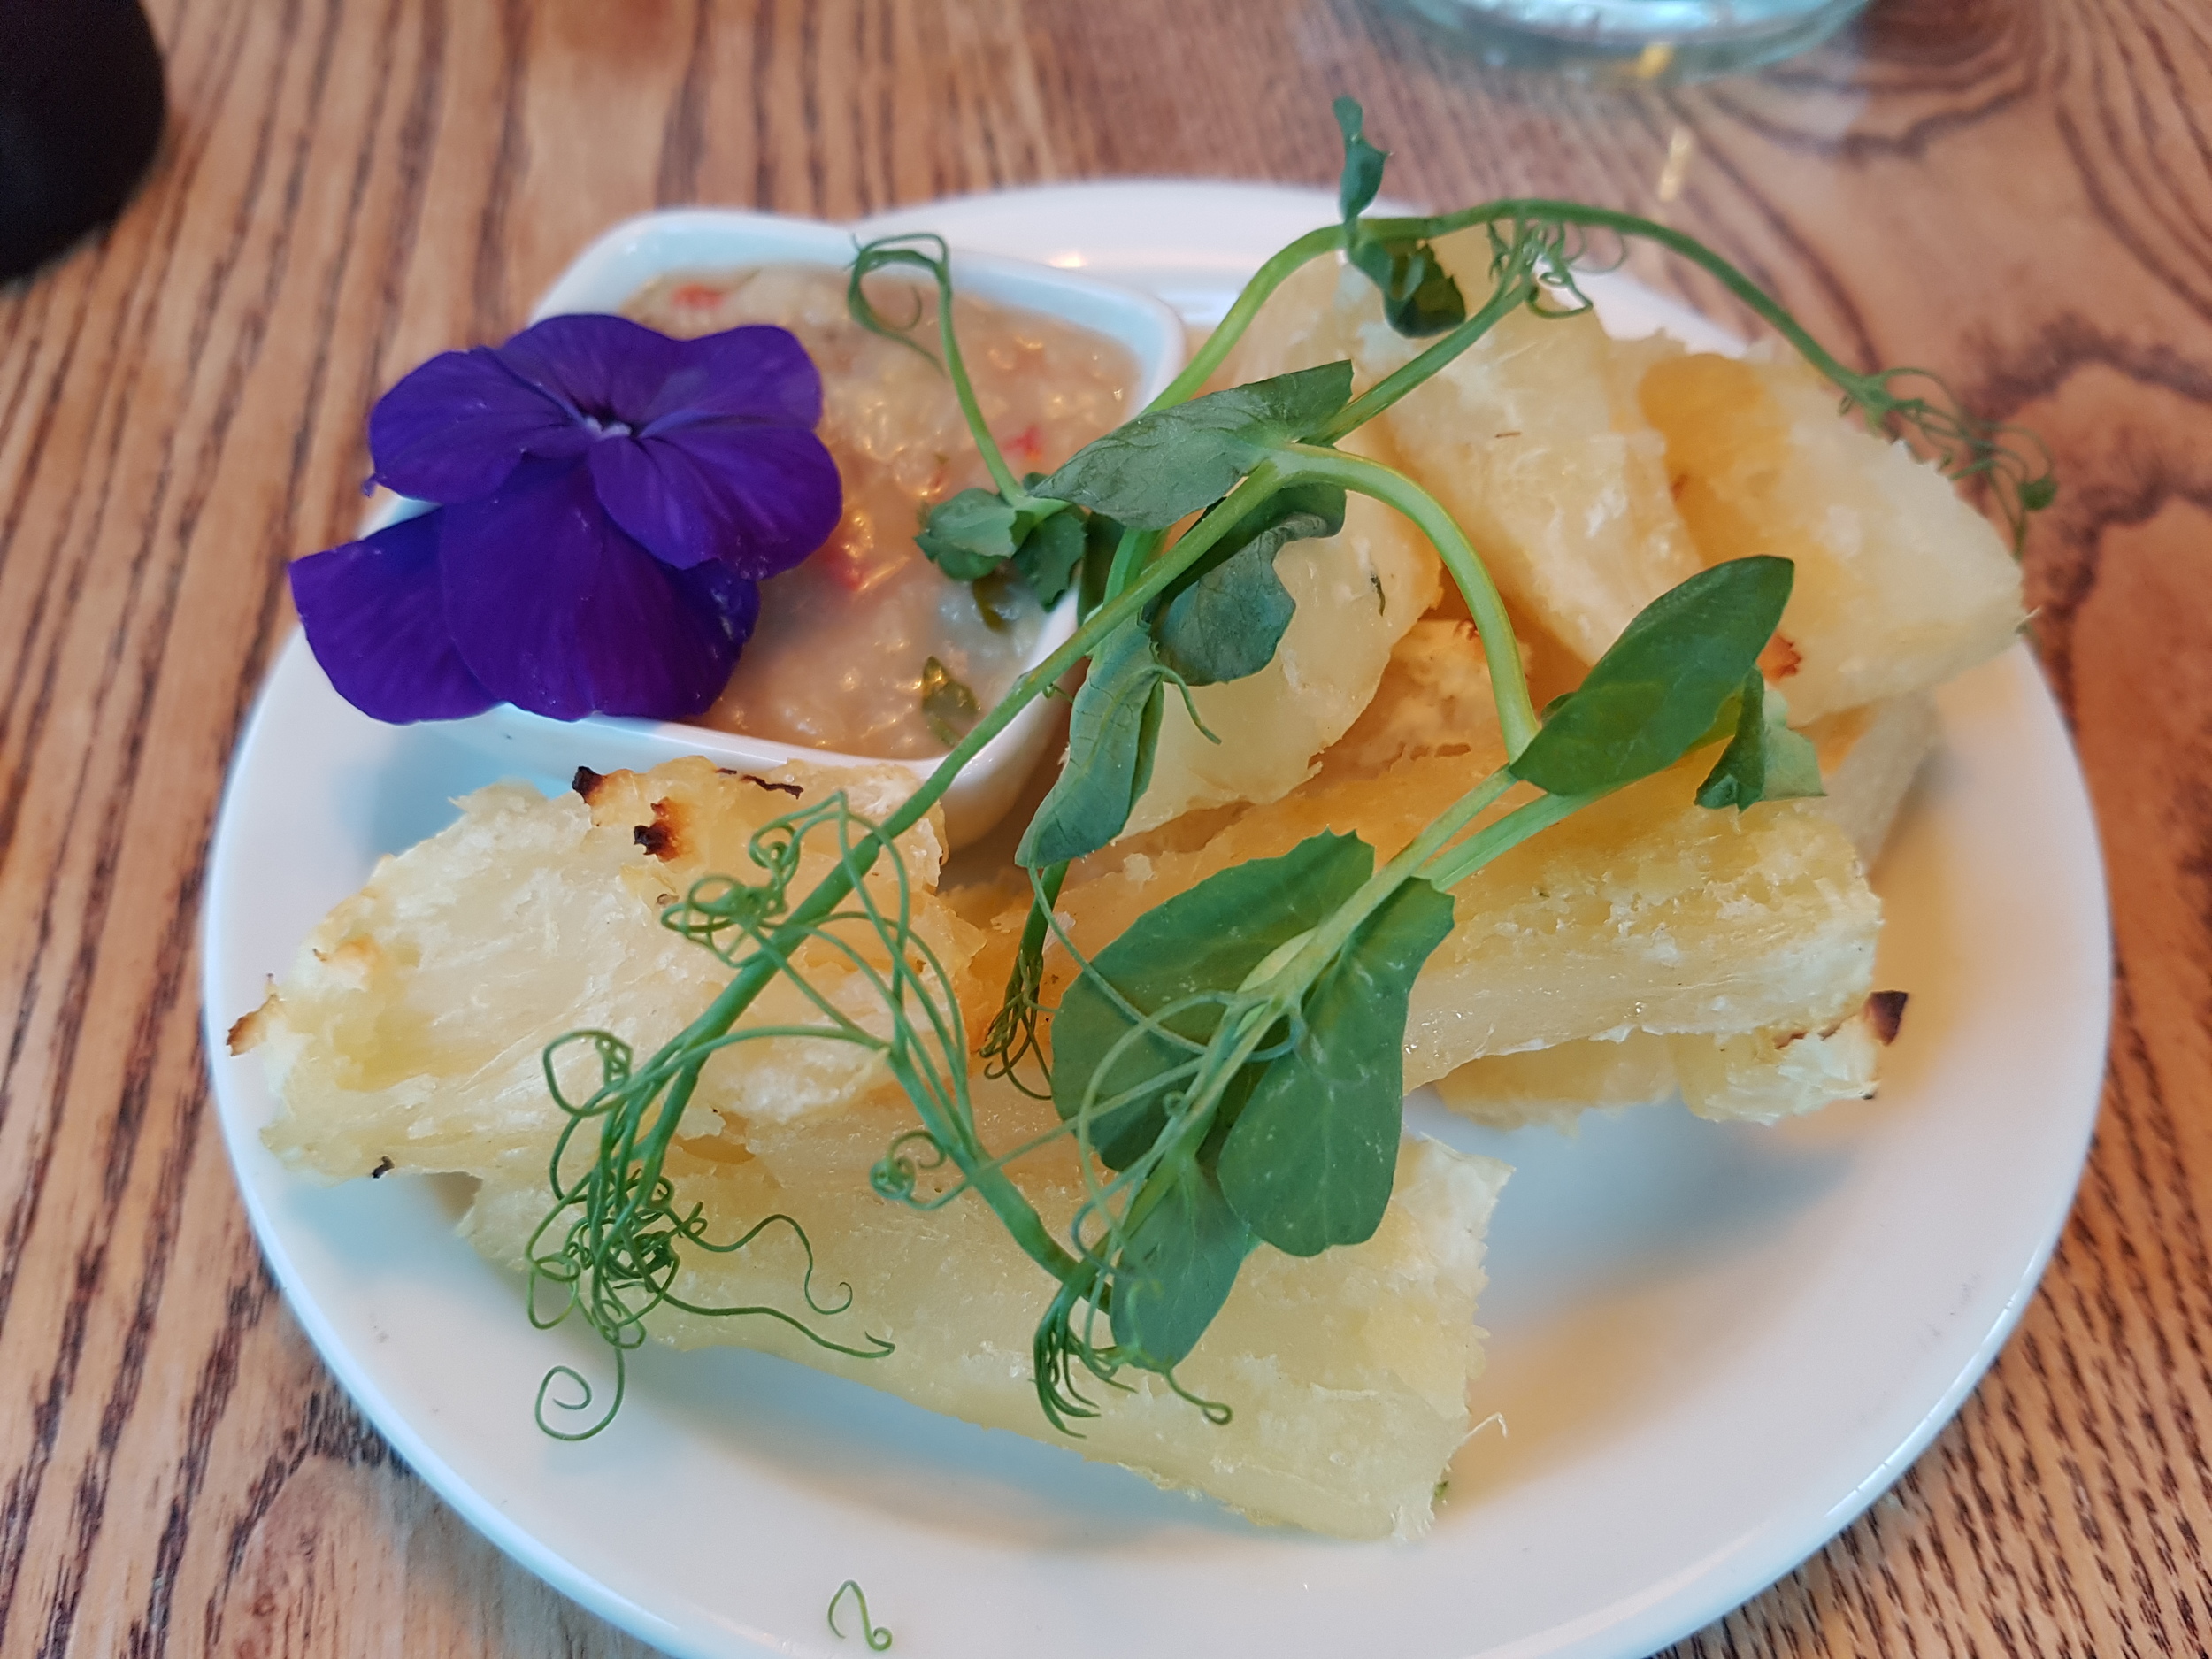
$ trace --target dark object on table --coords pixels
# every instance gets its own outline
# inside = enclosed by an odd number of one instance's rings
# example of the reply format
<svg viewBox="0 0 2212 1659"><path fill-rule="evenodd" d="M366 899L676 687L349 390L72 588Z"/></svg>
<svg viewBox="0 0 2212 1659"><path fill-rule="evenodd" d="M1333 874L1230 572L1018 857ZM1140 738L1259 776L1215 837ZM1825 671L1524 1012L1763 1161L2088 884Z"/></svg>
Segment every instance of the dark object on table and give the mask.
<svg viewBox="0 0 2212 1659"><path fill-rule="evenodd" d="M160 52L138 0L0 0L0 282L24 273L118 211L145 170L158 142L165 111Z"/></svg>

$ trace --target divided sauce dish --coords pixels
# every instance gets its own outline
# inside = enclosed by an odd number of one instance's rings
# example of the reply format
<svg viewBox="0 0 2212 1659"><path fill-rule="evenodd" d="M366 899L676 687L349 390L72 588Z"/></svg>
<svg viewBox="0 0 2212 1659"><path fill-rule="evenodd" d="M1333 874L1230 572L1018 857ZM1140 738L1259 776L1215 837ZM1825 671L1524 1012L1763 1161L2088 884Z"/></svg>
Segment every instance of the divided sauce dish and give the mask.
<svg viewBox="0 0 2212 1659"><path fill-rule="evenodd" d="M529 319L618 311L658 278L767 265L847 268L860 243L850 228L823 222L729 210L688 209L651 213L619 225L598 238L555 280ZM910 769L918 783L934 769L940 756L892 757L830 749L684 721L657 721L595 714L570 723L503 704L441 728L465 748L495 759L503 770L542 780L565 778L580 765L596 771L643 770L676 757L701 755L730 770L767 771L797 758L828 764L895 764ZM959 293L1090 331L1125 350L1135 365L1125 419L1164 390L1184 364L1184 324L1159 298L1093 277L1020 259L956 250L949 262ZM1045 698L1025 707L964 770L942 800L949 841L956 846L985 833L1004 814L1060 731L1065 705ZM1049 611L1018 666L1026 672L1065 642L1077 624L1072 591ZM391 498L369 515L364 534L426 510L426 503ZM776 626L772 607L762 617L761 632Z"/></svg>

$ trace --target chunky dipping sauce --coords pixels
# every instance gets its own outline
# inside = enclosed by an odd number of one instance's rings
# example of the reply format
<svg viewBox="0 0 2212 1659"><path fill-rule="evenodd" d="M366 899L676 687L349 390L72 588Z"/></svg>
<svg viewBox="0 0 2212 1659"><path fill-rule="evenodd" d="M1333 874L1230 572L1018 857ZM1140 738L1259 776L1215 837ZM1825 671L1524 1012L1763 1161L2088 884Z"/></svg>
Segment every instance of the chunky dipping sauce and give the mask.
<svg viewBox="0 0 2212 1659"><path fill-rule="evenodd" d="M987 710L1009 690L1042 627L1041 609L1018 580L997 584L987 618L970 585L948 580L913 542L925 508L968 487L992 488L945 373L912 348L862 329L848 313L844 271L818 266L777 265L663 276L632 297L625 314L666 334L687 338L753 322L788 328L810 354L824 380L824 415L818 429L844 483L843 517L828 541L799 566L763 584L761 618L724 694L701 723L783 741L884 758L929 756L948 747L922 710L924 671L933 657ZM1015 475L1048 472L1125 418L1137 370L1130 353L1108 338L1049 317L960 295L954 299L961 350L986 419ZM868 292L884 316L896 323L921 311L911 337L936 352L935 288L894 277L872 277Z"/></svg>

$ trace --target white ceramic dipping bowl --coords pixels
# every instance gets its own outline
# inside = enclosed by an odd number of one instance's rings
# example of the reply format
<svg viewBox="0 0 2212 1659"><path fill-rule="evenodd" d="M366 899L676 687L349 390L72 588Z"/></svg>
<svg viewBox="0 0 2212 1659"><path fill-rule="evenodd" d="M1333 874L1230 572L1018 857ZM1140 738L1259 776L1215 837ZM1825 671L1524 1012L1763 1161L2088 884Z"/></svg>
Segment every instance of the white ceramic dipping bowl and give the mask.
<svg viewBox="0 0 2212 1659"><path fill-rule="evenodd" d="M626 222L601 236L557 280L532 315L533 323L554 315L617 311L646 283L664 273L772 264L846 267L868 229L724 209L658 211ZM886 759L799 746L689 724L597 716L565 723L503 704L479 716L445 725L447 733L514 772L565 776L580 764L601 772L642 770L679 757L699 755L732 769L764 770L797 759L821 764L894 764L926 779L940 757ZM1107 336L1130 350L1139 367L1131 413L1164 390L1186 361L1184 326L1172 311L1150 296L1053 266L954 250L950 265L959 292L1056 317ZM1025 708L970 762L942 800L949 840L956 846L980 836L1002 817L1059 731L1064 704L1041 698ZM1048 617L1025 670L1042 661L1070 637L1076 623L1071 593ZM392 500L370 517L369 530L426 510L422 503Z"/></svg>

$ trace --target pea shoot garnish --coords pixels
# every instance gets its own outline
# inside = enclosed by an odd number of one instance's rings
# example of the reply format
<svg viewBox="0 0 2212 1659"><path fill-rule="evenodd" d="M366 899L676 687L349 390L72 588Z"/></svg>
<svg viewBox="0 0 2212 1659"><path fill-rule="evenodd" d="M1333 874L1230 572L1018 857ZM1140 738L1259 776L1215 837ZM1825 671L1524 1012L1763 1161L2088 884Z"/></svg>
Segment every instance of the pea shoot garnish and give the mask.
<svg viewBox="0 0 2212 1659"><path fill-rule="evenodd" d="M892 1647L894 1638L890 1628L874 1625L869 1615L865 1595L856 1580L848 1579L841 1585L828 1604L826 1617L832 1633L842 1639L845 1634L837 1624L837 1609L841 1601L849 1594L855 1603L860 1621L860 1632L866 1645L872 1651L881 1653Z"/></svg>
<svg viewBox="0 0 2212 1659"><path fill-rule="evenodd" d="M729 964L728 986L685 1031L643 1061L607 1033L574 1033L547 1053L548 1079L571 1118L551 1166L554 1203L533 1250L535 1279L624 1354L663 1302L696 1312L793 1314L757 1308L698 1309L678 1300L687 1252L741 1248L781 1216L727 1239L676 1201L664 1161L703 1065L725 1048L803 1034L878 1053L916 1114L872 1171L879 1196L920 1209L980 1201L1056 1287L1031 1342L1033 1384L1045 1417L1068 1432L1101 1410L1097 1389L1147 1372L1187 1398L1176 1370L1202 1339L1259 1245L1305 1256L1372 1237L1390 1202L1402 1132L1402 1046L1413 981L1453 926L1453 892L1529 837L1702 749L1717 751L1696 798L1715 811L1820 792L1816 760L1759 670L1796 574L1789 559L1750 556L1712 565L1646 605L1571 693L1536 710L1506 606L1479 548L1413 479L1339 445L1521 310L1554 319L1589 309L1580 281L1598 245L1646 240L1708 271L1777 329L1870 425L1909 439L1954 477L1986 482L2016 537L2054 492L2047 465L1909 372L1850 372L1721 257L1673 229L1609 210L1526 198L1420 218L1371 218L1385 163L1350 100L1338 101L1346 157L1340 221L1305 235L1264 263L1187 368L1150 406L1047 476L1016 479L984 426L959 351L943 242L907 235L857 250L849 303L862 325L906 339L863 290L871 272L910 267L935 283L937 347L996 488L964 491L932 511L917 540L953 579L1079 587L1083 618L1071 639L985 710L936 663L923 688L951 751L906 803L877 822L837 795L770 822L752 838L749 876L710 877L668 908L664 921ZM1507 759L1388 857L1355 835L1318 833L1280 856L1225 868L1150 910L1087 957L1054 913L1070 865L1119 836L1149 782L1168 697L1254 675L1273 660L1295 608L1274 566L1286 546L1339 533L1354 494L1402 514L1433 546L1479 634ZM913 928L900 841L1006 723L1080 666L1065 764L1018 844L1033 899L1003 998L973 1047L948 975ZM1272 291L1303 264L1340 256L1378 285L1390 326L1422 345L1405 364L1356 393L1352 365L1339 362L1200 396ZM1057 1125L1025 1147L985 1145L968 1093L975 1060L1054 1104ZM1072 1141L1087 1187L1071 1219L1048 1225L1009 1170L1044 1143ZM801 956L826 948L862 971L883 1018L864 1022L810 986ZM1488 292L1463 293L1431 243L1476 227L1489 237ZM778 979L798 986L822 1018L798 1026L741 1025L757 995ZM1056 1007L1043 1002L1046 948L1056 939L1076 970ZM803 893L795 880L804 853L826 854L826 874ZM814 1316L844 1310L801 1286ZM1192 1400L1217 1421L1235 1402Z"/></svg>

